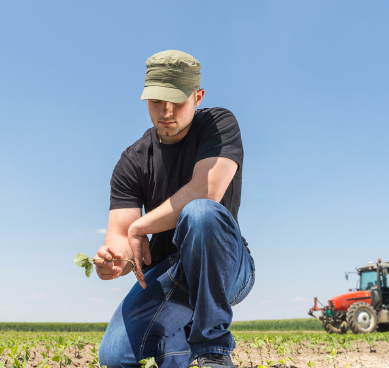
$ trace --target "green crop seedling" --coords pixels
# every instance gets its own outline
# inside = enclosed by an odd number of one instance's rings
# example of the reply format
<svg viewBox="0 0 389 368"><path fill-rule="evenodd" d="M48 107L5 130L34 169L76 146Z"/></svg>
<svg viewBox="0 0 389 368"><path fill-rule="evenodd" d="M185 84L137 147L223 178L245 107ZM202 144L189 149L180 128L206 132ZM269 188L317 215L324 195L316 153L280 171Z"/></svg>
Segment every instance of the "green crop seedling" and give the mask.
<svg viewBox="0 0 389 368"><path fill-rule="evenodd" d="M91 258L86 255L82 253L78 253L74 258L74 262L79 266L83 268L85 268L85 275L89 278L91 274L93 271L93 265L95 260L105 260L101 258L94 259L96 258ZM133 268L134 273L136 274L136 267L135 263L131 260L127 259L112 259L112 261L118 260L122 261L126 261L131 263Z"/></svg>

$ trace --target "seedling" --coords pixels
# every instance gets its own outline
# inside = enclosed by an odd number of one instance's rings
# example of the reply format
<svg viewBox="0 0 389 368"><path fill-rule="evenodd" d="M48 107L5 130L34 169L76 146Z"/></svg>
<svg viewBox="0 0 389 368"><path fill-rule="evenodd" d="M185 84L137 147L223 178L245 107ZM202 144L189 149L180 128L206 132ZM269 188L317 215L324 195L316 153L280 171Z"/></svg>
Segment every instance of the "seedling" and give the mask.
<svg viewBox="0 0 389 368"><path fill-rule="evenodd" d="M151 358L147 358L140 361L138 362L141 364L141 368L150 368L154 367L158 368L158 366L156 362L154 357L149 357Z"/></svg>
<svg viewBox="0 0 389 368"><path fill-rule="evenodd" d="M326 359L329 363L331 360L334 366L334 368L336 368L337 350L335 349L333 349L331 353L332 354L327 354Z"/></svg>
<svg viewBox="0 0 389 368"><path fill-rule="evenodd" d="M48 363L49 357L48 359L48 354L44 352L40 352L40 353L44 359L39 363L38 362L37 367L42 367L42 368Z"/></svg>
<svg viewBox="0 0 389 368"><path fill-rule="evenodd" d="M66 367L67 366L71 364L72 362L70 358L69 359L65 350L66 349L66 345L56 344L57 348L56 348L53 353L55 355L52 357L52 361L56 362L59 366L61 368L64 366Z"/></svg>
<svg viewBox="0 0 389 368"><path fill-rule="evenodd" d="M22 348L22 346L20 346L16 345L12 347L10 353L7 353L7 354L9 358L9 366L10 368L14 368L15 367L20 368L21 365L18 359L21 354Z"/></svg>
<svg viewBox="0 0 389 368"><path fill-rule="evenodd" d="M83 268L85 268L85 275L89 278L91 274L93 271L93 267L94 261L99 260L104 260L106 259L98 258L91 258L86 255L82 253L78 253L74 258L74 262L79 266ZM127 259L112 259L112 261L113 261L117 260L130 262L132 264L134 273L136 274L137 272L135 263L131 260Z"/></svg>

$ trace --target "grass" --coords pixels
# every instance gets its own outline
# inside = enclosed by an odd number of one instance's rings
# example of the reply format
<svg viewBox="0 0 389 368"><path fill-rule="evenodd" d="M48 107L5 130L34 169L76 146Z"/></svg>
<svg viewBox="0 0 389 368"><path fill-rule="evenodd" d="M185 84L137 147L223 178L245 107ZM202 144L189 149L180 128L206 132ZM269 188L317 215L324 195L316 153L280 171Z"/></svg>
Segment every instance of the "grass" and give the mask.
<svg viewBox="0 0 389 368"><path fill-rule="evenodd" d="M232 323L229 329L232 331L323 331L321 323L312 318L310 319L295 319L273 320L238 321ZM107 323L40 323L18 322L0 322L0 331L19 331L42 332L50 332L54 331L65 332L104 332L109 324Z"/></svg>
<svg viewBox="0 0 389 368"><path fill-rule="evenodd" d="M307 318L305 319L294 319L272 320L265 320L243 321L237 321L232 323L229 329L231 331L323 331L323 327L319 321L313 318Z"/></svg>

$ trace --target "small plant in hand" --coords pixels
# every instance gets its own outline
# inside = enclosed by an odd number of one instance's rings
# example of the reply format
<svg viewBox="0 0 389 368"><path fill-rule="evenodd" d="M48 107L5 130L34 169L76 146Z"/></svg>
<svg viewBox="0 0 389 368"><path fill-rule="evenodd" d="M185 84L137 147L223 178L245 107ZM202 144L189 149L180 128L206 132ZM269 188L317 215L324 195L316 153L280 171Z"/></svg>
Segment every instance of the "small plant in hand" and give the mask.
<svg viewBox="0 0 389 368"><path fill-rule="evenodd" d="M99 260L104 260L105 262L105 259L99 258L91 258L86 255L82 253L78 253L74 258L74 262L79 266L83 268L85 268L85 275L89 278L91 274L93 271L93 267L94 261ZM117 260L130 262L132 265L132 269L134 272L136 276L137 272L137 271L135 263L131 260L127 259L112 259L109 261L115 261Z"/></svg>

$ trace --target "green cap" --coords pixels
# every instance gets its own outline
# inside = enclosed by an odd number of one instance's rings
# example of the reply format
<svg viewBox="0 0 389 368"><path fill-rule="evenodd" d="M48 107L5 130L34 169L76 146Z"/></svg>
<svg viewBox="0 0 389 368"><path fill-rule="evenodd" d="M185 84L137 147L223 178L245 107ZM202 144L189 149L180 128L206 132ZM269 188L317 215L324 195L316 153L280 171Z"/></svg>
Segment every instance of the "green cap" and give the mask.
<svg viewBox="0 0 389 368"><path fill-rule="evenodd" d="M145 100L152 99L166 101L174 103L181 103L188 99L193 92L200 89L200 74L201 64L195 58L188 54L177 50L167 50L156 54L147 59L146 64L147 67L145 79L145 87L141 96L141 100Z"/></svg>

